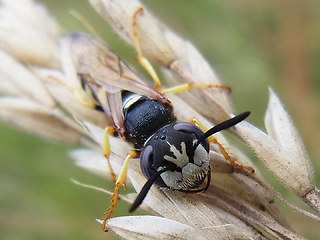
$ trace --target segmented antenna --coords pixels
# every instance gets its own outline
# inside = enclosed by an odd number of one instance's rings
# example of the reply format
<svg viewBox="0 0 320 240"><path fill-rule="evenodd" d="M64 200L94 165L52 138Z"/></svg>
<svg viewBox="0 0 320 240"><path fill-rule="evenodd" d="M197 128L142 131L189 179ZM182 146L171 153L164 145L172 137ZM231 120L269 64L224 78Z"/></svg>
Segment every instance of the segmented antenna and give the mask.
<svg viewBox="0 0 320 240"><path fill-rule="evenodd" d="M164 172L168 170L167 168L166 168L162 170L157 172L155 175L151 176L145 184L142 189L139 193L133 204L131 206L129 210L129 212L132 212L136 210L140 205L146 196L149 190L157 178Z"/></svg>
<svg viewBox="0 0 320 240"><path fill-rule="evenodd" d="M231 127L237 124L242 121L250 115L250 111L248 111L238 115L219 124L213 127L206 132L205 132L203 136L199 138L195 145L193 146L194 150L202 141L215 133ZM155 181L163 172L168 171L168 170L169 169L165 168L156 173L155 175L151 176L145 184L140 192L134 202L131 206L128 212L132 212L136 210L140 205L146 196L151 187ZM205 187L204 191L208 188L209 184L207 184L206 189Z"/></svg>
<svg viewBox="0 0 320 240"><path fill-rule="evenodd" d="M249 116L250 115L250 111L246 111L248 112L244 112L232 118L218 124L207 131L207 133L206 131L202 137L200 137L193 147L195 150L199 144L207 138L215 133L216 133L231 127L239 123Z"/></svg>

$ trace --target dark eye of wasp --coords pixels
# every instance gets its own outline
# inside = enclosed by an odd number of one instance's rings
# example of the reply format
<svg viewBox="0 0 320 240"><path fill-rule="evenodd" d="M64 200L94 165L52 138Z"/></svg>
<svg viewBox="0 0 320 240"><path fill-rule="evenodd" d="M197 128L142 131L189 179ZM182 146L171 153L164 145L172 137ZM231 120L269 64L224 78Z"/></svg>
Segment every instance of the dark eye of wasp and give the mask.
<svg viewBox="0 0 320 240"><path fill-rule="evenodd" d="M148 179L152 176L156 175L157 171L160 171L165 168L173 172L175 171L180 172L183 167L188 163L194 163L195 159L194 158L195 152L194 145L200 137L204 135L204 134L199 128L192 124L184 122L167 125L156 132L154 134L145 144L144 148L140 156L140 164L142 172ZM209 152L209 145L207 139L204 139L201 143L205 151ZM160 186L167 186L160 176L154 183Z"/></svg>

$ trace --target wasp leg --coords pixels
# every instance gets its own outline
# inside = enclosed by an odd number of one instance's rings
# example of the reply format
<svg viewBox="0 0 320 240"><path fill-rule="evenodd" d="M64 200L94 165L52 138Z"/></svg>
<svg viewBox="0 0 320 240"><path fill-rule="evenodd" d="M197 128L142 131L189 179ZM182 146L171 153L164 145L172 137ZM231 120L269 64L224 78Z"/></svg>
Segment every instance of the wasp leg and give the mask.
<svg viewBox="0 0 320 240"><path fill-rule="evenodd" d="M89 108L95 109L97 106L98 105L96 101L89 95L87 95L83 89L74 89L73 92L74 96L85 106Z"/></svg>
<svg viewBox="0 0 320 240"><path fill-rule="evenodd" d="M115 185L114 191L112 195L112 199L111 204L107 209L107 210L104 214L104 219L102 225L103 230L106 231L106 221L110 218L114 211L117 205L118 198L119 192L119 188L123 185L125 185L127 173L128 166L129 160L138 156L138 154L136 151L132 150L128 153L128 154L124 162L121 170Z"/></svg>
<svg viewBox="0 0 320 240"><path fill-rule="evenodd" d="M231 92L233 90L228 86L220 84L205 84L191 83L187 83L185 84L178 85L176 86L171 88L165 89L161 91L162 94L169 93L179 93L187 91L193 88L219 88L227 90L229 92Z"/></svg>
<svg viewBox="0 0 320 240"><path fill-rule="evenodd" d="M247 172L252 173L254 172L254 169L252 167L248 166L246 166L237 162L237 161L232 158L226 150L217 139L217 138L211 135L211 136L208 137L208 141L218 145L219 148L221 153L227 161L229 161L232 166L236 168L242 169ZM188 120L191 123L198 126L204 133L205 131L206 133L207 129L199 120L195 118L192 118Z"/></svg>
<svg viewBox="0 0 320 240"><path fill-rule="evenodd" d="M148 72L152 79L155 83L155 89L157 90L161 90L162 86L162 85L156 72L147 58L144 57L142 53L138 36L137 17L138 14L142 14L143 12L143 7L138 7L133 14L132 19L132 36L136 50L138 55L137 59L138 61L144 69Z"/></svg>
<svg viewBox="0 0 320 240"><path fill-rule="evenodd" d="M132 19L132 35L135 47L138 55L137 59L138 61L141 65L149 74L155 83L155 89L159 91L162 89L162 85L156 72L147 58L144 57L142 53L138 36L137 15L143 13L143 7L138 7L133 14ZM187 83L185 84L179 85L172 88L165 89L160 93L166 93L170 92L175 93L183 92L195 87L198 88L220 88L225 89L230 92L231 88L227 86L220 84L203 84L191 83Z"/></svg>
<svg viewBox="0 0 320 240"><path fill-rule="evenodd" d="M107 161L108 166L113 183L116 183L116 175L111 165L109 158L111 152L110 145L109 137L110 135L114 135L116 131L113 126L110 126L106 127L104 134L104 135L103 154Z"/></svg>

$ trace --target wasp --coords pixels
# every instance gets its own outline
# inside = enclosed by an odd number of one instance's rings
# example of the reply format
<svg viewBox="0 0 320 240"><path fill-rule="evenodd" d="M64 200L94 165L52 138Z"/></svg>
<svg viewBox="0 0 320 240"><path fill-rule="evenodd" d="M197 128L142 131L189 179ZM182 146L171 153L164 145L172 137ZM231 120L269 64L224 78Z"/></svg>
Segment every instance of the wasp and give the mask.
<svg viewBox="0 0 320 240"><path fill-rule="evenodd" d="M232 159L223 147L212 135L215 133L231 127L242 121L248 116L250 112L245 112L223 122L207 130L197 122L177 122L173 112L172 102L164 96L166 92L178 92L185 91L193 87L205 88L210 87L229 88L223 85L201 84L185 84L166 90L162 90L162 85L150 64L141 54L139 43L135 41L139 62L147 69L155 83L155 86L143 81L112 51L103 43L95 37L82 33L76 33L65 36L69 42L70 54L81 85L81 91L74 91L79 99L87 106L104 112L112 122L112 126L106 127L104 149L104 154L107 160L110 154L109 136L116 133L124 140L132 144L134 148L128 153L117 180L108 161L110 171L115 183L111 204L104 216L103 229L105 230L106 221L111 217L117 204L119 189L125 182L129 159L140 157L140 163L141 169L147 180L145 184L130 208L130 212L134 211L142 202L153 184L184 192L205 192L210 185L211 173L209 161L209 141L218 144L222 153L235 167L242 168L248 171L253 171L252 167L243 166ZM135 40L136 32L133 20L133 36Z"/></svg>

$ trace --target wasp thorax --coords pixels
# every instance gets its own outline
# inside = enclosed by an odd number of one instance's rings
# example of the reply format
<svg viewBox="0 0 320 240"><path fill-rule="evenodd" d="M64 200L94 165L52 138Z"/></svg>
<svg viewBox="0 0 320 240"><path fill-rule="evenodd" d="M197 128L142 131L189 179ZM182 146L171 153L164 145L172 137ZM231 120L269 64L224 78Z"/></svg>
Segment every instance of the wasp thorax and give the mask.
<svg viewBox="0 0 320 240"><path fill-rule="evenodd" d="M135 148L141 148L149 137L160 128L175 121L175 118L172 111L172 107L168 104L153 100L147 97L132 93L124 92L123 97L123 103L124 123L126 130L125 136L128 141L134 144Z"/></svg>
<svg viewBox="0 0 320 240"><path fill-rule="evenodd" d="M207 139L203 138L204 134L199 128L192 124L185 122L167 125L156 132L148 139L141 154L141 170L148 179L156 174L160 171L166 170L155 180L155 184L168 187L177 190L187 191L190 190L195 190L200 187L206 178L210 170L209 163L209 145ZM199 145L198 141L199 139L204 139Z"/></svg>

